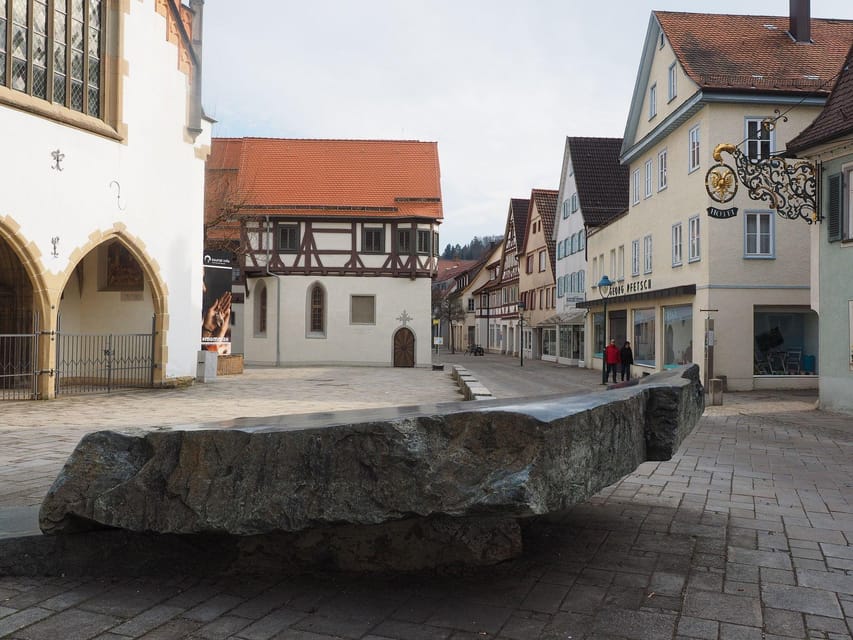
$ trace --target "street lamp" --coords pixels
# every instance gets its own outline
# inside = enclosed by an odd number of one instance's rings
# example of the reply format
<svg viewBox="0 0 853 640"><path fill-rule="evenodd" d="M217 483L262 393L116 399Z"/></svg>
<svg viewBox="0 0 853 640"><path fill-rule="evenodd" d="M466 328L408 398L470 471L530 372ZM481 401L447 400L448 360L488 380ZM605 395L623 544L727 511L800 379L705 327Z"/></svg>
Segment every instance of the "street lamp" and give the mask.
<svg viewBox="0 0 853 640"><path fill-rule="evenodd" d="M523 314L525 310L525 305L523 301L519 301L517 305L519 313L519 345L520 361L520 365L522 368L524 363L523 352L524 348L523 329Z"/></svg>
<svg viewBox="0 0 853 640"><path fill-rule="evenodd" d="M602 357L602 384L607 384L607 368L606 357L607 335L607 301L613 282L609 279L607 275L603 275L601 279L598 283L598 291L602 298L604 307L603 312L603 331L604 335Z"/></svg>

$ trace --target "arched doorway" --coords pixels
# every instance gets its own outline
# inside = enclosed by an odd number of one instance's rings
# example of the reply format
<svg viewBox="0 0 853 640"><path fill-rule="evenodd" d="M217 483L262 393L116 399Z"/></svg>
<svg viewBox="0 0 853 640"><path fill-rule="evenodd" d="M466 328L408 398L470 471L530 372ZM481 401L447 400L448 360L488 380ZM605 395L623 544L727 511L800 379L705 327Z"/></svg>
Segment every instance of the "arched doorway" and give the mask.
<svg viewBox="0 0 853 640"><path fill-rule="evenodd" d="M36 397L38 393L37 383L39 334L39 317L35 307L32 282L22 261L9 242L0 235L0 399L27 399Z"/></svg>
<svg viewBox="0 0 853 640"><path fill-rule="evenodd" d="M61 394L109 391L114 389L153 386L156 366L156 303L158 295L135 254L123 240L117 237L109 237L89 251L75 266L62 291L57 322L55 393Z"/></svg>
<svg viewBox="0 0 853 640"><path fill-rule="evenodd" d="M406 327L402 327L394 334L393 347L393 367L414 367L415 361L415 338L413 332Z"/></svg>

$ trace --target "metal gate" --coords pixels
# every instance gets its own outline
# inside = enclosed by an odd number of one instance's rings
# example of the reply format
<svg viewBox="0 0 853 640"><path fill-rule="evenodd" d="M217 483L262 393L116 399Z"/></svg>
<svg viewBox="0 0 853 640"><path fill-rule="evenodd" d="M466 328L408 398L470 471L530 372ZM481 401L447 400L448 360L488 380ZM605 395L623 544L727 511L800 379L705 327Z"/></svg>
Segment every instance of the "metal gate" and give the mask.
<svg viewBox="0 0 853 640"><path fill-rule="evenodd" d="M154 319L150 333L112 334L73 334L57 331L57 354L55 376L55 390L57 395L109 392L116 389L153 387L154 375Z"/></svg>
<svg viewBox="0 0 853 640"><path fill-rule="evenodd" d="M39 318L38 314L33 314L33 327L31 333L21 334L0 334L0 400L20 400L37 398L38 390L38 370Z"/></svg>

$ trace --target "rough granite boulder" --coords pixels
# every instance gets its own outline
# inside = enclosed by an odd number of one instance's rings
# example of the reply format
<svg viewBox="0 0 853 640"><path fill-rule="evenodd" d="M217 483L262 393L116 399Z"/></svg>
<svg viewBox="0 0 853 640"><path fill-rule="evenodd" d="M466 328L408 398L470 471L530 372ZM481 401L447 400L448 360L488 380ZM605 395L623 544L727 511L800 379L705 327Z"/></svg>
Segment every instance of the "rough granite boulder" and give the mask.
<svg viewBox="0 0 853 640"><path fill-rule="evenodd" d="M436 406L430 411L400 409L386 410L336 415L351 420L331 421L328 415L288 416L134 432L100 431L83 437L41 504L40 527L49 535L109 528L165 534L223 534L247 536L326 529L337 526L392 524L412 520L439 522L446 538L448 517L463 523L505 522L567 509L635 470L644 460L667 460L702 416L704 399L696 365L650 376L631 387L579 396L556 396L483 404L456 403ZM520 542L507 545L507 557L520 551Z"/></svg>

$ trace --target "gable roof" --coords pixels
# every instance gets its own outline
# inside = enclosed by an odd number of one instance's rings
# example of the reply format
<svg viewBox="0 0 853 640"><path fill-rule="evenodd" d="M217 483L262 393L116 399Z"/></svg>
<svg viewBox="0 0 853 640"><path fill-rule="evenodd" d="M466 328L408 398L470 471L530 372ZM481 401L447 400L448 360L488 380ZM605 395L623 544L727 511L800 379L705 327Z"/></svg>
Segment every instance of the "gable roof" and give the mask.
<svg viewBox="0 0 853 640"><path fill-rule="evenodd" d="M520 247L523 241L527 220L530 199L511 198L510 203L510 208L509 213L513 224L513 228L516 244L516 248Z"/></svg>
<svg viewBox="0 0 853 640"><path fill-rule="evenodd" d="M478 264L479 260L471 260L451 259L439 258L437 266L437 274L434 279L434 283L439 283L456 277L465 273Z"/></svg>
<svg viewBox="0 0 853 640"><path fill-rule="evenodd" d="M628 208L629 200L629 166L620 164L619 157L623 138L569 137L567 141L577 190L580 208L585 222L588 226L598 226L606 223L614 216Z"/></svg>
<svg viewBox="0 0 853 640"><path fill-rule="evenodd" d="M553 230L557 204L558 190L538 189L534 188L531 192L530 204L527 215L527 223L522 241L519 245L519 253L526 251L530 230L530 222L532 218L533 209L534 205L543 223L543 232L550 260L552 275L555 269L556 261L556 242L553 236Z"/></svg>
<svg viewBox="0 0 853 640"><path fill-rule="evenodd" d="M818 93L827 94L853 39L853 20L811 18L811 43L796 43L788 33L790 17L690 13L655 11L654 13L686 74L701 88L757 92Z"/></svg>
<svg viewBox="0 0 853 640"><path fill-rule="evenodd" d="M369 217L419 217L439 221L443 218L437 143L416 141L243 138L214 138L206 169L209 174L236 173L235 188L241 211L261 211L276 216Z"/></svg>
<svg viewBox="0 0 853 640"><path fill-rule="evenodd" d="M791 104L804 103L821 106L826 97L853 39L853 21L815 18L810 19L812 43L796 43L787 32L790 20L788 16L760 16L653 11L650 17L624 132L621 160L628 163L659 137L693 116L706 102L738 100L737 94L771 97ZM636 138L653 62L659 49L658 42L662 32L665 36L685 74L698 86L698 90L640 140Z"/></svg>
<svg viewBox="0 0 853 640"><path fill-rule="evenodd" d="M851 46L843 69L824 108L811 125L804 130L787 144L787 151L798 151L830 141L843 135L853 133L853 46Z"/></svg>

